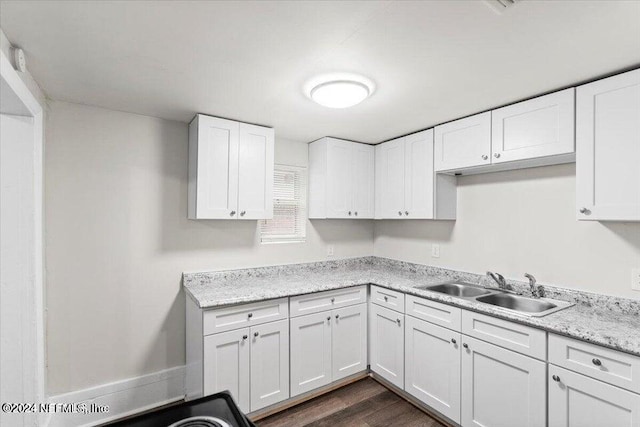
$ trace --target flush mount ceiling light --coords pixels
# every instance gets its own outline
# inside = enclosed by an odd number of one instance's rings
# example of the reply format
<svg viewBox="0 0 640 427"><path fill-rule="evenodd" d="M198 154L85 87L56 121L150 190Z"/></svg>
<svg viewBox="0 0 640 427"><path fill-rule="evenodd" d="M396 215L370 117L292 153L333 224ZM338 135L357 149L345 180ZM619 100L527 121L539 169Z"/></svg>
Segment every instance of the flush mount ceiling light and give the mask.
<svg viewBox="0 0 640 427"><path fill-rule="evenodd" d="M360 103L372 94L374 86L370 80L361 76L342 73L322 76L314 79L305 85L305 91L310 98L317 103L323 106L331 108L345 108L353 106Z"/></svg>

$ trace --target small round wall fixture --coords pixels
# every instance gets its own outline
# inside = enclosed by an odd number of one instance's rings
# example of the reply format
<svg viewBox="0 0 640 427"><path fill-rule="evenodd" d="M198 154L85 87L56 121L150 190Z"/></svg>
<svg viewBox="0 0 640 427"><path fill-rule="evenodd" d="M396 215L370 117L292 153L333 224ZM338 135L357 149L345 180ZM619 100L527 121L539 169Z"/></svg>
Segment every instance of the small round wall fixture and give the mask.
<svg viewBox="0 0 640 427"><path fill-rule="evenodd" d="M364 77L358 75L342 73L335 73L330 75L320 76L308 82L305 86L305 91L310 99L325 107L338 109L351 107L360 103L370 96L373 92L374 86L372 81Z"/></svg>

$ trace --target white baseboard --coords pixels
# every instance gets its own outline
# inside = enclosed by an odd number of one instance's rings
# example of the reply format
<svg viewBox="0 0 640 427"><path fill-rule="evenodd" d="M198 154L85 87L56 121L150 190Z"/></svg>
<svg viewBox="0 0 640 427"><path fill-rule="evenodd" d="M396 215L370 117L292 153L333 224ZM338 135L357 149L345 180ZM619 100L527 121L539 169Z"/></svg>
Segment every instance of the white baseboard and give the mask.
<svg viewBox="0 0 640 427"><path fill-rule="evenodd" d="M109 409L108 413L56 413L51 415L47 424L50 427L93 426L183 399L185 394L185 366L180 366L154 373L55 396L49 397L49 403L85 403L88 408L91 404L100 405L108 405Z"/></svg>

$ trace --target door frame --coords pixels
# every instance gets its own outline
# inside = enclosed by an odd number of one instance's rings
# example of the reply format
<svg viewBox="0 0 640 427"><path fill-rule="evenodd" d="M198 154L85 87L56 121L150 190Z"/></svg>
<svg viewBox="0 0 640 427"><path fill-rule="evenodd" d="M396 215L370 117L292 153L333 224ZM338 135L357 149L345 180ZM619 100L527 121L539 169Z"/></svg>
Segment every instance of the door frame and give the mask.
<svg viewBox="0 0 640 427"><path fill-rule="evenodd" d="M29 330L29 325L35 318L35 337L26 337L25 343L32 347L22 353L35 355L35 364L32 371L23 371L23 382L34 384L35 398L36 403L45 402L46 396L46 375L44 305L44 275L43 232L44 228L43 205L43 151L44 111L43 107L18 74L4 52L0 52L0 76L29 111L33 120L33 147L34 175L33 183L34 199L33 226L34 233L33 252L30 257L34 267L33 281L28 285L33 287L32 292L34 300L30 316L23 316L21 326L23 330ZM27 356L24 361L32 364L31 358ZM37 415L42 420L43 415Z"/></svg>

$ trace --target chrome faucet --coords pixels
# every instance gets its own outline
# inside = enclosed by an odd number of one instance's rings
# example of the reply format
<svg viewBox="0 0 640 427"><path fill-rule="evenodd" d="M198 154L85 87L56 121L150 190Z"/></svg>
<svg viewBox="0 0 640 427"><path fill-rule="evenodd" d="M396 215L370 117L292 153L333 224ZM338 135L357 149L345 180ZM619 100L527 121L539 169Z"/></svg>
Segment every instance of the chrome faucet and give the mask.
<svg viewBox="0 0 640 427"><path fill-rule="evenodd" d="M507 285L505 278L501 274L497 273L494 273L490 271L487 271L487 275L493 279L497 284L499 289L504 290L508 290Z"/></svg>
<svg viewBox="0 0 640 427"><path fill-rule="evenodd" d="M534 276L528 273L525 273L524 276L529 280L529 284L531 295L534 298L539 298L544 297L544 288L541 284L536 286L536 280Z"/></svg>

